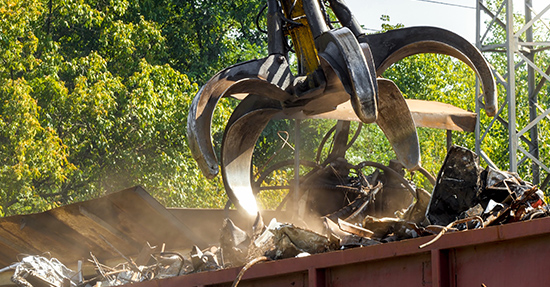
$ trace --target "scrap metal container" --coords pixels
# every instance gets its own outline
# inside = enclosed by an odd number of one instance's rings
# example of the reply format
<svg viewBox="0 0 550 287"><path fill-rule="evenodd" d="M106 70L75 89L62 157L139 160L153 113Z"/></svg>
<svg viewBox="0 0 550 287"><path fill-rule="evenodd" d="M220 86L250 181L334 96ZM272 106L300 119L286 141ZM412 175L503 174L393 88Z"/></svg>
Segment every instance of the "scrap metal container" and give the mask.
<svg viewBox="0 0 550 287"><path fill-rule="evenodd" d="M328 286L466 286L546 286L550 280L548 261L550 254L550 218L544 218L479 229L445 234L438 241L427 247L420 250L419 246L431 240L433 236L424 237L377 245L312 255L307 257L286 259L256 264L246 271L238 286L313 286L317 287ZM229 286L233 283L242 267L198 273L165 279L149 281L133 284L132 287Z"/></svg>
<svg viewBox="0 0 550 287"><path fill-rule="evenodd" d="M418 248L435 237L429 236L370 246L318 254L305 257L258 263L247 270L238 286L385 286L547 286L550 281L548 262L550 255L550 217L446 234L432 244L423 249ZM135 259L146 242L155 245L166 245L169 250L187 250L195 244L202 247L219 244L219 229L224 218L228 216L239 226L245 226L245 222L236 210L217 210L165 208L140 187L135 187L92 200L73 204L37 214L12 216L0 219L0 266L9 266L21 254L42 254L46 251L73 270L77 270L76 261L84 259L83 274L88 278L97 275L93 265L85 260L91 252L107 265L113 266L124 261L114 248ZM231 286L242 267L198 273L131 284L136 287ZM284 212L262 211L262 217L267 221L274 217L283 222L290 220L290 216ZM8 271L0 274L0 286L14 286Z"/></svg>

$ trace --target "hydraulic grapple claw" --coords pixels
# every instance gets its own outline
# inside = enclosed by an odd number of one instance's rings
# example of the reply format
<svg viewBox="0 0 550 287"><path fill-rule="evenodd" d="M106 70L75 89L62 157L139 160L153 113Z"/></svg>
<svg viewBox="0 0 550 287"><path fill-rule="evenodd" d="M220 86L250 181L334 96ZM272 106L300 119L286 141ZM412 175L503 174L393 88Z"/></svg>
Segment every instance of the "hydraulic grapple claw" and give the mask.
<svg viewBox="0 0 550 287"><path fill-rule="evenodd" d="M189 111L187 131L191 151L203 173L210 179L218 174L218 162L211 141L211 123L214 110L221 97L233 97L242 101L237 107L226 125L221 148L221 169L224 183L228 196L238 209L245 210L255 216L256 208L251 179L252 157L256 141L271 118L325 118L368 123L376 122L389 140L397 157L408 170L417 170L420 166L420 150L414 117L418 111L411 113L410 105L393 81L376 77L392 64L408 56L420 53L438 53L452 56L469 65L476 73L482 85L487 116L493 116L497 109L495 82L488 63L474 46L456 34L439 28L429 27L418 27L398 29L378 34L366 35L342 0L330 0L331 6L343 27L336 29L329 29L320 11L311 11L307 9L320 9L317 0L268 0L268 13L269 57L237 64L223 70L210 79L195 96ZM290 34L298 63L298 73L293 76L288 61L288 54L291 50L285 41ZM472 127L461 128L453 123L438 122L436 128L472 130Z"/></svg>
<svg viewBox="0 0 550 287"><path fill-rule="evenodd" d="M319 57L322 57L331 67L335 72L344 87L346 92L350 95L350 100L356 114L361 121L365 123L371 123L375 121L378 113L377 106L377 96L378 90L375 73L370 71L375 67L372 61L366 61L373 58L369 55L365 56L363 51L359 43L353 33L347 27L328 31L324 33L315 40L316 46L319 52Z"/></svg>
<svg viewBox="0 0 550 287"><path fill-rule="evenodd" d="M294 79L291 73L286 59L280 55L272 55L263 59L240 63L225 69L214 76L203 86L194 98L190 107L188 117L187 132L190 149L200 168L207 178L212 178L218 174L218 161L214 152L211 137L211 125L213 113L220 98L229 96L238 97L245 97L250 93L254 93L283 102L291 99L293 97L285 91L290 87Z"/></svg>

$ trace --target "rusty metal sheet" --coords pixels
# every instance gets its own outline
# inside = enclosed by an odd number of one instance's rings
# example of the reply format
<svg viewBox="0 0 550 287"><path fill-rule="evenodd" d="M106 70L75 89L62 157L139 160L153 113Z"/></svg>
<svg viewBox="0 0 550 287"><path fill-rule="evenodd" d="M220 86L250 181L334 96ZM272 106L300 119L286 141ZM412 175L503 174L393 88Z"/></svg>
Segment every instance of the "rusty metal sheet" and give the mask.
<svg viewBox="0 0 550 287"><path fill-rule="evenodd" d="M142 187L134 187L91 200L68 205L41 213L0 218L0 266L7 266L17 261L18 255L23 254L41 255L48 252L50 257L55 257L73 270L78 260L89 258L91 251L99 259L104 261L121 256L108 244L111 244L122 253L129 256L137 255L143 246L148 242L152 245L160 245L164 243L171 249L188 248L205 240L193 232L182 222L152 197Z"/></svg>
<svg viewBox="0 0 550 287"><path fill-rule="evenodd" d="M448 130L472 132L475 130L476 114L472 112L456 107L450 104L437 102L413 99L405 99L413 118L416 126ZM308 118L317 119L336 119L361 122L355 114L349 101L336 107L335 110L321 114L307 116L303 114L298 114L294 117L304 119Z"/></svg>
<svg viewBox="0 0 550 287"><path fill-rule="evenodd" d="M474 132L476 121L476 113L465 110L446 103L412 99L406 99L407 103L412 114L416 125L419 127L426 127L458 131Z"/></svg>

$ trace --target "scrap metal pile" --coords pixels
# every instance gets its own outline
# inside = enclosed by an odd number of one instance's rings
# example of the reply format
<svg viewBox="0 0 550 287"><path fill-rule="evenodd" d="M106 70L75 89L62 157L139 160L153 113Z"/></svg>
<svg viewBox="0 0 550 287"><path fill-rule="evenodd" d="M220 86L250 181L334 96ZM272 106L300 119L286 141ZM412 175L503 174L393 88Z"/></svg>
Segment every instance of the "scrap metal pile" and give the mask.
<svg viewBox="0 0 550 287"><path fill-rule="evenodd" d="M222 231L221 244L225 263L234 266L239 266L259 256L264 256L273 260L349 248L372 245L431 235L438 235L430 241L419 247L423 248L437 240L443 233L482 228L488 226L508 223L548 216L550 212L542 191L528 182L524 181L516 174L498 170L488 167L484 169L480 167L477 155L464 147L453 146L449 151L437 178L432 195L422 188L415 188L411 181L409 187L405 187L402 180L396 180L396 173L391 172L382 177L370 176L366 178L366 184L361 186L354 200L349 204L335 212L322 217L323 227L315 231L298 227L291 224L273 221L264 228L256 223L252 233L248 234L235 226L227 218ZM414 190L414 196L410 196L410 190Z"/></svg>
<svg viewBox="0 0 550 287"><path fill-rule="evenodd" d="M454 145L449 151L435 182L432 195L404 178L395 162L390 165L396 170L384 167L367 176L360 174L338 174L339 180L346 179L347 183L339 188L322 190L315 198L333 193L333 199L343 195L351 202L323 216L312 216L298 220L296 224L279 222L274 218L266 226L259 213L251 227L241 229L235 225L231 219L226 218L220 231L220 244L202 250L194 245L189 252L169 252L163 247L146 245L134 260L112 247L124 259L125 263L114 266L103 265L91 252L89 261L95 266L96 276L83 278L81 270L74 271L67 268L55 258L50 259L40 256L26 256L19 262L0 270L0 273L13 268L12 282L21 287L115 286L245 265L243 272L251 265L261 261L297 257L350 248L355 248L432 235L420 248L431 244L446 232L456 232L548 216L550 211L541 190L520 178L516 174L489 168L480 168L476 153ZM335 162L339 166L327 167L326 171L347 173L355 168L340 159ZM321 212L332 209L313 201L302 200L310 212ZM303 200L309 193L303 192ZM325 179L327 174L319 172Z"/></svg>
<svg viewBox="0 0 550 287"><path fill-rule="evenodd" d="M5 269L15 269L11 281L20 287L42 287L101 286L116 286L123 285L155 279L162 279L197 272L216 270L222 268L217 261L216 247L212 247L203 252L195 246L190 254L184 256L177 252L166 252L150 253L145 265L139 265L131 259L123 256L128 262L111 267L101 264L92 253L89 261L96 265L97 276L89 278L84 278L81 272L69 269L55 258L49 259L43 256L26 256L19 262Z"/></svg>

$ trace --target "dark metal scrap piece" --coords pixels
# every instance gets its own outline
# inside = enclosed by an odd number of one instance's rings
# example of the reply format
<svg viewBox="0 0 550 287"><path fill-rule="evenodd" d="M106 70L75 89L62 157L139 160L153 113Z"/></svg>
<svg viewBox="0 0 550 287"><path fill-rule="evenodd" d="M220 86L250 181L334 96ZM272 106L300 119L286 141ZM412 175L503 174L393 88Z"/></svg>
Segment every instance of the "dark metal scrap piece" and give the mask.
<svg viewBox="0 0 550 287"><path fill-rule="evenodd" d="M473 152L465 148L458 146L452 146L449 150L442 167L438 175L430 203L429 203L426 215L431 224L445 226L457 220L462 212L467 210L479 203L479 200L482 187L480 177L482 170L479 166L479 160L477 155Z"/></svg>

